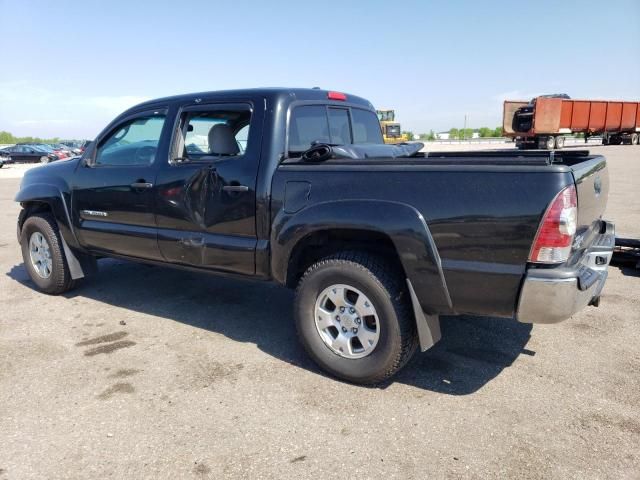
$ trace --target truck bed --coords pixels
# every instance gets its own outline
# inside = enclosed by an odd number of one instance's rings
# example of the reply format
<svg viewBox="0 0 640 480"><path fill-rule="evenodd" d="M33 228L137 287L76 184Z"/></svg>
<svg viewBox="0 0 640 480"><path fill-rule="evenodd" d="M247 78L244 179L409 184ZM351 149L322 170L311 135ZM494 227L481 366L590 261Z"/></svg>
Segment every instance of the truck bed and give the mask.
<svg viewBox="0 0 640 480"><path fill-rule="evenodd" d="M600 230L599 223L606 203L608 184L605 158L582 150L559 152L501 150L476 152L438 152L420 153L412 157L382 158L336 158L321 162L303 162L298 159L289 159L281 164L274 177L274 191L294 197L294 186L305 185L306 199L300 201L310 207L340 198L344 202L368 202L372 200L409 205L421 214L432 235L441 259L455 313L478 313L508 317L514 314L517 295L525 270L528 255L543 214L557 193L570 184L576 184L579 204L578 234L586 245ZM289 198L278 198L277 193L273 205L288 204ZM594 181L599 183L600 193L594 194Z"/></svg>
<svg viewBox="0 0 640 480"><path fill-rule="evenodd" d="M333 165L361 165L365 164L388 165L400 164L405 165L429 165L502 166L541 166L560 165L571 166L601 157L597 155L593 155L587 150L553 151L530 151L513 149L515 150L454 151L440 152L421 152L409 157L378 157L356 158L333 158L322 162L322 164ZM283 164L289 164L318 165L319 163L303 161L299 158L291 158L284 161Z"/></svg>

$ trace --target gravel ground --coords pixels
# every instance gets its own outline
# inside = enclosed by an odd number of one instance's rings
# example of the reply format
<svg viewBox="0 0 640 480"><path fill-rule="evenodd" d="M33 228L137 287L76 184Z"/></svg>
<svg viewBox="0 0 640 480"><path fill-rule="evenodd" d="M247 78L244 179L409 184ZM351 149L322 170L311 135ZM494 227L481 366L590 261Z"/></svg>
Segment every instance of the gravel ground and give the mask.
<svg viewBox="0 0 640 480"><path fill-rule="evenodd" d="M291 312L292 293L269 284L236 281L110 260L101 261L101 273L65 296L51 297L36 293L26 275L15 236L15 220L19 207L12 201L19 184L17 167L0 170L0 299L0 479L113 478L416 478L544 478L611 479L640 478L640 272L612 266L600 308L589 308L560 325L533 327L508 320L468 317L443 319L443 339L433 350L417 355L395 380L380 388L360 388L326 377L309 361L296 341ZM640 148L622 146L591 149L608 155L611 174L611 194L607 215L624 235L640 237Z"/></svg>

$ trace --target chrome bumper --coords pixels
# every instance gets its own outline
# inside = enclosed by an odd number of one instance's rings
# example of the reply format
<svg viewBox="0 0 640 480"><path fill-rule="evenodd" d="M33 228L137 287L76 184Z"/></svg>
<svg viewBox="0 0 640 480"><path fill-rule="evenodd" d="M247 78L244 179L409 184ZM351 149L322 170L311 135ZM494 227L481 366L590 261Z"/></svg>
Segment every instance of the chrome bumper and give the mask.
<svg viewBox="0 0 640 480"><path fill-rule="evenodd" d="M527 273L521 291L516 316L520 322L529 323L558 323L568 318L598 299L603 288L608 274L607 269L611 259L615 243L615 228L613 224L605 221L605 232L599 235L590 248L587 249L579 264L571 269L530 269Z"/></svg>

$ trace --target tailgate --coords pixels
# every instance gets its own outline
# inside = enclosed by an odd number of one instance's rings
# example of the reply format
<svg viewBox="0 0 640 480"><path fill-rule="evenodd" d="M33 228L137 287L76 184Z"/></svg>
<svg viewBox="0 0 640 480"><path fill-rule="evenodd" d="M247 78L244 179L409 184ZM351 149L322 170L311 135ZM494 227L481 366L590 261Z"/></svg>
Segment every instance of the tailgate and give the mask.
<svg viewBox="0 0 640 480"><path fill-rule="evenodd" d="M606 208L609 189L609 177L605 157L598 155L571 166L576 185L578 201L578 224L576 234L575 248L587 247L591 243L593 235L600 233L601 225L600 221Z"/></svg>

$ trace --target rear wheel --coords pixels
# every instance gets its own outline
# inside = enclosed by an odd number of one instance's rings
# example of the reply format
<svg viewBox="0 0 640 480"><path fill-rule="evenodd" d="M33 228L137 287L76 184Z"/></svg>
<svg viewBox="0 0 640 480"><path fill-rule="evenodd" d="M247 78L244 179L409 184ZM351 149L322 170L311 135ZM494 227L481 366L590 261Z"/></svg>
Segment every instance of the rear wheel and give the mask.
<svg viewBox="0 0 640 480"><path fill-rule="evenodd" d="M60 294L71 289L74 285L64 254L56 222L50 214L42 213L28 217L23 224L21 231L21 248L25 267L31 279L40 291L50 294Z"/></svg>
<svg viewBox="0 0 640 480"><path fill-rule="evenodd" d="M638 145L639 141L640 141L639 136L637 133L633 133L631 136L631 144L634 145Z"/></svg>
<svg viewBox="0 0 640 480"><path fill-rule="evenodd" d="M351 382L363 384L376 384L390 377L406 364L417 348L417 338L409 295L402 275L379 258L362 252L342 252L319 261L308 268L298 286L295 304L295 319L299 337L307 352L322 369L337 377Z"/></svg>
<svg viewBox="0 0 640 480"><path fill-rule="evenodd" d="M557 136L555 140L555 148L558 149L562 149L564 146L565 141L565 137L561 136Z"/></svg>
<svg viewBox="0 0 640 480"><path fill-rule="evenodd" d="M40 159L40 163L45 164L49 163L50 161L49 157L47 156L41 156Z"/></svg>
<svg viewBox="0 0 640 480"><path fill-rule="evenodd" d="M542 149L553 150L555 147L555 139L553 136L543 137L545 136L541 137L538 137L538 148Z"/></svg>
<svg viewBox="0 0 640 480"><path fill-rule="evenodd" d="M545 144L546 149L551 150L553 150L555 147L555 141L554 137L550 136L551 137L547 137Z"/></svg>

